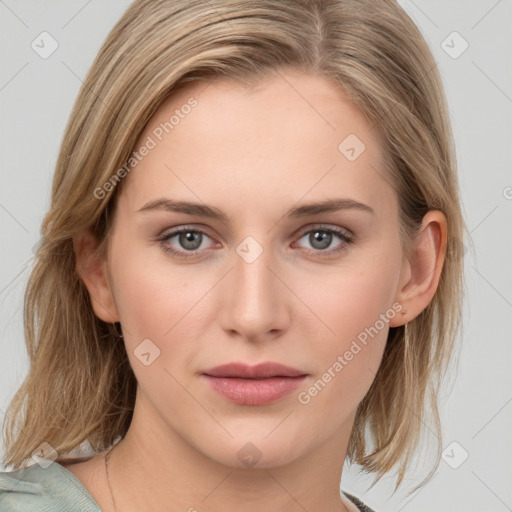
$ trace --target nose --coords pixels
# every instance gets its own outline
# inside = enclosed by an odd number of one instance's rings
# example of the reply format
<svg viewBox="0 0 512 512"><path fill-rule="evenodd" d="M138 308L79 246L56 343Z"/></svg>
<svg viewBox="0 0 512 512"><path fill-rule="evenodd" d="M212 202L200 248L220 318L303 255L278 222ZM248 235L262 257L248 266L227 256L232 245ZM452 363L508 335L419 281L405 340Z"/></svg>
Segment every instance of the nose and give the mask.
<svg viewBox="0 0 512 512"><path fill-rule="evenodd" d="M225 278L219 291L223 297L219 320L221 327L231 336L237 335L242 339L254 342L279 337L288 329L291 315L290 310L292 303L292 293L286 285L286 279L284 275L280 275L279 267L271 255L271 250L264 250L253 260L254 254L249 254L256 249L249 244L249 252L244 252L244 246L233 252L232 269Z"/></svg>

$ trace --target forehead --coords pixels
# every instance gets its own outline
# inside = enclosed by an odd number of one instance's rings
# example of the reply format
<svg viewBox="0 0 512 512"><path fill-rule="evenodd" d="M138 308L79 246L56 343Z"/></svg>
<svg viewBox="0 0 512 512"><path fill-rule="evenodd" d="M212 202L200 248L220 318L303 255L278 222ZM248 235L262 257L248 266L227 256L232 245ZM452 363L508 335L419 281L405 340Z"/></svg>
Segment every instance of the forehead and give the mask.
<svg viewBox="0 0 512 512"><path fill-rule="evenodd" d="M378 134L366 117L347 97L340 86L325 78L288 71L273 74L248 87L227 79L191 83L172 94L158 109L147 125L135 148L152 147L130 173L124 197L133 208L158 195L177 195L181 198L217 204L238 198L240 204L261 204L261 200L286 199L294 203L303 196L320 197L337 190L340 194L356 196L361 200L368 201L387 194L391 199L393 192L384 173L382 147Z"/></svg>

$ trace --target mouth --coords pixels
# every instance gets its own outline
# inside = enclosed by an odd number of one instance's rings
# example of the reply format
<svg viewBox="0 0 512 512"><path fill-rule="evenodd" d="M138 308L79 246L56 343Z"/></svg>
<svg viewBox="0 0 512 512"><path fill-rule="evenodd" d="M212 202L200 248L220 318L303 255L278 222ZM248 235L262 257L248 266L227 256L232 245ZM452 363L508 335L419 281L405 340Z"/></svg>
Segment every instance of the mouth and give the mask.
<svg viewBox="0 0 512 512"><path fill-rule="evenodd" d="M263 363L255 366L251 366L241 363L230 363L204 371L201 376L210 385L212 389L225 398L240 405L267 405L274 403L288 395L300 386L309 374L301 370L276 363Z"/></svg>

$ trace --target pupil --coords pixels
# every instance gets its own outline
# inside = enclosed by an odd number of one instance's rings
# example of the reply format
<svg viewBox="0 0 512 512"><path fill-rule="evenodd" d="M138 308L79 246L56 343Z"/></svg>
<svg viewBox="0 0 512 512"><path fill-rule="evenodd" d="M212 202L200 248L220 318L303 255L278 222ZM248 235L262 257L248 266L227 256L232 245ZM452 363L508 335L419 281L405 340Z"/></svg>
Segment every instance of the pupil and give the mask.
<svg viewBox="0 0 512 512"><path fill-rule="evenodd" d="M200 236L200 233L188 232L186 232L181 234L185 237L184 238L183 247L194 250L195 248L196 250L198 246L199 248L200 242L199 245L195 243Z"/></svg>
<svg viewBox="0 0 512 512"><path fill-rule="evenodd" d="M320 247L316 247L319 248L325 248L329 246L332 235L331 233L316 231L313 235L313 240L315 243L320 242ZM313 242L312 245L314 245Z"/></svg>

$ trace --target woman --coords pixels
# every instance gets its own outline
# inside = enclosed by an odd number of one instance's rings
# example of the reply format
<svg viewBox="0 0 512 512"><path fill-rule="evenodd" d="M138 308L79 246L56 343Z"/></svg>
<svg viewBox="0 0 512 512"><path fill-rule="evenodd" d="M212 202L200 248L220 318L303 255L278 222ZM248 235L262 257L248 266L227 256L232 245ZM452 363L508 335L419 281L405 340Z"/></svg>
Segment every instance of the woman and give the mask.
<svg viewBox="0 0 512 512"><path fill-rule="evenodd" d="M107 38L82 87L67 128L54 177L51 207L43 223L43 236L26 294L25 315L30 371L6 414L5 463L15 468L0 479L1 510L77 510L129 512L133 510L287 510L370 510L360 499L339 490L344 460L358 463L378 479L396 468L398 488L421 437L422 419L430 408L440 431L435 395L451 354L460 316L462 258L463 222L459 205L454 153L441 81L426 43L404 11L393 1L318 0L308 1L179 0L174 2L141 0L133 3ZM95 452L87 457L69 457L86 442Z"/></svg>

